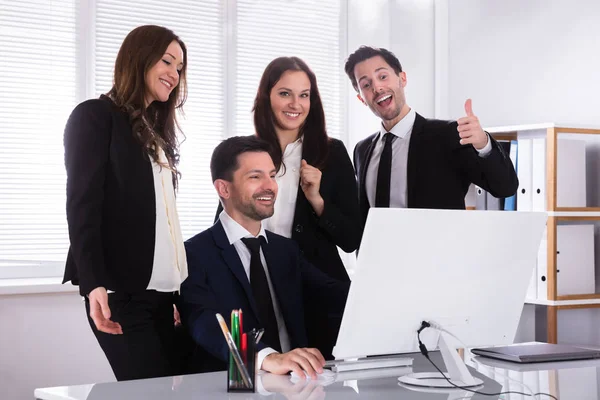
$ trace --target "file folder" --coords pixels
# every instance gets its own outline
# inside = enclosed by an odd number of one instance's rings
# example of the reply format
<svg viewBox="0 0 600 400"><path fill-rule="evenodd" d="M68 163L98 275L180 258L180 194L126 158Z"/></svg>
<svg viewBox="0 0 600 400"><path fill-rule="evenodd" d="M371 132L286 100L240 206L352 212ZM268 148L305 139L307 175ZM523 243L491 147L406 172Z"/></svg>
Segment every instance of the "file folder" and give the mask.
<svg viewBox="0 0 600 400"><path fill-rule="evenodd" d="M517 193L517 211L532 211L532 158L533 150L532 152L533 139L529 138L519 138L517 160L518 169L517 173L519 181L519 187Z"/></svg>
<svg viewBox="0 0 600 400"><path fill-rule="evenodd" d="M538 252L537 260L536 277L536 281L537 299L542 300L548 300L547 271L548 267L547 258L547 228L546 228L542 237L540 245Z"/></svg>
<svg viewBox="0 0 600 400"><path fill-rule="evenodd" d="M475 186L475 193L476 197L475 206L476 210L486 210L487 208L487 192L480 187L479 186Z"/></svg>
<svg viewBox="0 0 600 400"><path fill-rule="evenodd" d="M587 202L586 197L586 142L582 140L560 139L557 142L557 207L586 207Z"/></svg>
<svg viewBox="0 0 600 400"><path fill-rule="evenodd" d="M557 294L562 295L585 294L595 293L595 272L594 249L595 244L594 237L594 224L586 224L584 225L557 225Z"/></svg>
<svg viewBox="0 0 600 400"><path fill-rule="evenodd" d="M532 211L547 211L546 180L546 138L534 138L532 146Z"/></svg>
<svg viewBox="0 0 600 400"><path fill-rule="evenodd" d="M509 151L510 159L518 176L518 141L513 139L510 143L510 149ZM517 201L517 196L516 194L512 196L505 199L504 210L513 211L517 209L516 199Z"/></svg>

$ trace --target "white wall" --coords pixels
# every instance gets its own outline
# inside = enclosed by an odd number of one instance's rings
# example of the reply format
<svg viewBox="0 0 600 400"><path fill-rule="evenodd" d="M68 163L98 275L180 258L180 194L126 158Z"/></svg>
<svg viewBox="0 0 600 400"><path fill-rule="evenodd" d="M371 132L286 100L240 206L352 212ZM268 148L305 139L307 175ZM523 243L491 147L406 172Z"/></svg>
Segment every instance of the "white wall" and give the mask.
<svg viewBox="0 0 600 400"><path fill-rule="evenodd" d="M600 92L600 79L597 72L600 68L600 53L598 43L600 36L600 3L596 0L524 0L438 0L446 4L448 10L447 23L448 60L439 66L447 69L446 82L437 82L448 87L447 107L451 118L463 116L465 98L472 98L474 111L485 126L511 125L528 123L551 122L568 125L600 127L600 111L597 97ZM600 345L600 311L595 309L561 310L558 315L558 337L560 342ZM521 322L518 338L532 340L531 325L535 319L531 306L526 306Z"/></svg>
<svg viewBox="0 0 600 400"><path fill-rule="evenodd" d="M32 399L34 388L112 381L116 380L87 322L84 305L78 293L63 293L28 295L0 295L0 395L1 399Z"/></svg>
<svg viewBox="0 0 600 400"><path fill-rule="evenodd" d="M600 53L598 43L600 36L600 3L596 0L502 0L448 0L449 28L448 36L449 52L448 78L450 115L454 118L462 116L464 100L472 96L474 111L486 126L492 126L542 122L555 122L565 124L600 126L600 115L598 97L600 90Z"/></svg>
<svg viewBox="0 0 600 400"><path fill-rule="evenodd" d="M354 52L359 46L364 45L386 48L395 53L407 74L408 84L406 88L407 103L424 116L433 117L434 111L434 0L349 0L348 17L348 53ZM356 93L348 80L348 119L349 139L348 148L351 153L356 143L379 129L380 121L356 97Z"/></svg>

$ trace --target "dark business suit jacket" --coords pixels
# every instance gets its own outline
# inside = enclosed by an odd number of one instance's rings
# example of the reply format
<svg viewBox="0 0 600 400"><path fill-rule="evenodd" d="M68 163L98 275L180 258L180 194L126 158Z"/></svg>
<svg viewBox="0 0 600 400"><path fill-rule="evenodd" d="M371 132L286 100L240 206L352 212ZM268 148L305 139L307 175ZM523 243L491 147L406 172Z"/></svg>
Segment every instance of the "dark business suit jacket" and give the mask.
<svg viewBox="0 0 600 400"><path fill-rule="evenodd" d="M512 162L501 146L492 137L492 152L484 158L480 157L472 145L460 145L456 121L449 121L426 119L417 113L410 140L407 164L407 208L443 209L465 209L464 199L471 183L478 185L496 197L500 198L512 196L517 191L518 179ZM354 151L354 163L359 183L359 199L363 224L365 223L370 205L367 198L366 187L366 173L378 135L375 133L357 144Z"/></svg>
<svg viewBox="0 0 600 400"><path fill-rule="evenodd" d="M297 194L292 233L292 239L297 242L303 255L315 266L334 279L345 281L349 281L348 275L339 254L337 247L349 253L355 251L358 247L362 233L361 215L358 200L356 179L354 169L343 142L336 139L329 139L329 153L325 166L321 169L322 173L320 188L320 193L324 201L324 210L321 216L317 216L299 184ZM219 202L215 223L220 213L223 209ZM307 155L303 153L303 158L307 159Z"/></svg>
<svg viewBox="0 0 600 400"><path fill-rule="evenodd" d="M292 237L298 244L304 255L311 263L330 276L336 279L348 282L349 278L338 252L337 245L346 252L352 252L358 248L362 232L362 226L358 201L356 180L351 160L342 141L335 139L330 139L329 152L327 160L322 170L320 193L324 201L324 210L321 216L317 216L299 184L294 217Z"/></svg>
<svg viewBox="0 0 600 400"><path fill-rule="evenodd" d="M327 161L321 169L322 173L320 188L320 193L324 201L324 209L322 215L318 218L299 184L298 186L292 231L292 239L297 242L303 254L309 262L331 277L341 281L349 281L349 277L338 251L338 246L346 252L350 253L358 248L363 228L358 200L356 179L353 166L344 144L339 140L330 138ZM318 348L326 358L332 358L331 352L337 337L340 321L334 321L322 310L318 306L310 295L305 303L307 329L309 346ZM310 165L312 160L303 147L303 157ZM223 208L219 205L215 221Z"/></svg>
<svg viewBox="0 0 600 400"><path fill-rule="evenodd" d="M132 133L128 115L117 108L107 96L83 102L76 107L69 118L64 132L65 161L67 176L67 203L66 207L70 241L63 283L69 281L80 286L80 292L83 296L100 285L113 291L129 293L146 290L152 271L155 241L156 209L152 167L148 156Z"/></svg>
<svg viewBox="0 0 600 400"><path fill-rule="evenodd" d="M242 308L244 315L244 330L249 331L254 328L260 328L261 324L249 281L235 247L229 243L220 220L215 225L185 242L189 275L182 285L179 306L183 325L187 326L196 343L212 356L221 368L215 368L214 364L206 369L223 369L228 356L228 347L215 317L215 313L220 313L227 321L232 310ZM292 348L308 346L304 320L303 297L309 294L321 299L321 306L327 308L333 318L339 319L343 312L350 282L342 282L331 279L309 263L301 254L297 245L294 241L267 231L267 243L262 247L272 283L286 326ZM264 348L266 344L259 344L259 350Z"/></svg>

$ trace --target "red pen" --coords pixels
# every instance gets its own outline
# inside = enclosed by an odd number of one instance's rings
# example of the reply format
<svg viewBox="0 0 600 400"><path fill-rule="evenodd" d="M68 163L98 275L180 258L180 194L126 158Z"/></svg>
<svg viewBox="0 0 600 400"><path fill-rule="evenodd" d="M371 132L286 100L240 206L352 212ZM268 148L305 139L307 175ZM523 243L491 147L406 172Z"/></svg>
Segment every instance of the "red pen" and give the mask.
<svg viewBox="0 0 600 400"><path fill-rule="evenodd" d="M242 359L244 364L247 365L247 334L245 333L243 333L241 339L241 353Z"/></svg>
<svg viewBox="0 0 600 400"><path fill-rule="evenodd" d="M239 331L240 335L244 334L243 325L243 316L242 309L239 309Z"/></svg>

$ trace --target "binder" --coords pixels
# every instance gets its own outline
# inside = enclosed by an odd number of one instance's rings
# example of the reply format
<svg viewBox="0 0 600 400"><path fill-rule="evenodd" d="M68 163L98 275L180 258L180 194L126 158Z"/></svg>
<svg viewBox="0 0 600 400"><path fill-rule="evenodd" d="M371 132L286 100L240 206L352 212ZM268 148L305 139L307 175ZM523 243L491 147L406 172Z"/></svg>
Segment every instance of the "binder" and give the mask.
<svg viewBox="0 0 600 400"><path fill-rule="evenodd" d="M488 192L486 192L486 204L487 210L504 210L504 206L505 200L504 198L497 198Z"/></svg>
<svg viewBox="0 0 600 400"><path fill-rule="evenodd" d="M584 225L557 225L557 295L585 294L595 293L594 224L586 224Z"/></svg>
<svg viewBox="0 0 600 400"><path fill-rule="evenodd" d="M557 207L586 207L586 157L585 153L586 149L586 142L582 140L559 139L557 142Z"/></svg>
<svg viewBox="0 0 600 400"><path fill-rule="evenodd" d="M510 143L510 149L509 151L510 159L518 176L518 141L513 139ZM505 199L504 210L513 211L517 209L516 199L517 201L517 196L516 194L512 196Z"/></svg>
<svg viewBox="0 0 600 400"><path fill-rule="evenodd" d="M534 138L532 145L532 211L547 211L546 180L546 138Z"/></svg>
<svg viewBox="0 0 600 400"><path fill-rule="evenodd" d="M471 183L469 186L467 193L465 196L465 205L467 209L476 209L476 193L477 187L475 184Z"/></svg>
<svg viewBox="0 0 600 400"><path fill-rule="evenodd" d="M505 198L497 198L490 193L485 191L484 192L486 197L485 204L485 210L504 210ZM501 147L506 154L510 154L511 145L511 141L498 141L498 146Z"/></svg>
<svg viewBox="0 0 600 400"><path fill-rule="evenodd" d="M532 211L532 152L532 138L521 138L519 140L517 158L519 186L517 193L517 211Z"/></svg>
<svg viewBox="0 0 600 400"><path fill-rule="evenodd" d="M537 294L537 299L542 300L547 300L548 287L547 282L547 228L546 228L543 235L538 252L536 273L535 277Z"/></svg>
<svg viewBox="0 0 600 400"><path fill-rule="evenodd" d="M480 187L476 185L475 186L475 209L478 210L486 210L487 208L487 192Z"/></svg>

